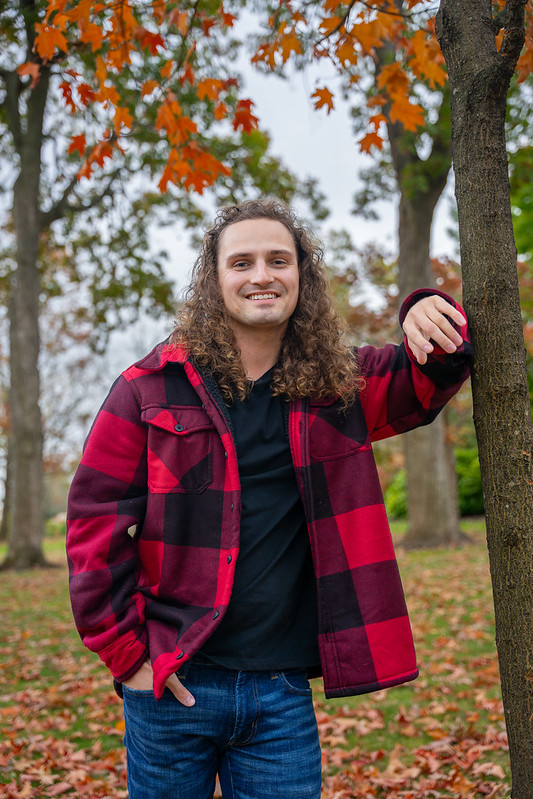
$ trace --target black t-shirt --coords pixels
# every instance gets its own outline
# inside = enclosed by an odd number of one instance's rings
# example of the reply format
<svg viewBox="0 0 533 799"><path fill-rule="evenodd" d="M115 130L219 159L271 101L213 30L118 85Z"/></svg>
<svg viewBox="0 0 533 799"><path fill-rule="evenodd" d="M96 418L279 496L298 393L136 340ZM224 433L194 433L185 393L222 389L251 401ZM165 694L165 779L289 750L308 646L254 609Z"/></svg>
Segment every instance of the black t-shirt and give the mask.
<svg viewBox="0 0 533 799"><path fill-rule="evenodd" d="M242 401L236 400L228 410L237 450L242 500L240 550L236 565L234 586L226 614L215 632L202 647L202 653L215 662L229 668L251 670L270 670L313 666L319 663L317 636L317 599L308 533L291 457L283 407L285 403L281 398L272 396L270 389L271 370L255 382L248 396Z"/></svg>

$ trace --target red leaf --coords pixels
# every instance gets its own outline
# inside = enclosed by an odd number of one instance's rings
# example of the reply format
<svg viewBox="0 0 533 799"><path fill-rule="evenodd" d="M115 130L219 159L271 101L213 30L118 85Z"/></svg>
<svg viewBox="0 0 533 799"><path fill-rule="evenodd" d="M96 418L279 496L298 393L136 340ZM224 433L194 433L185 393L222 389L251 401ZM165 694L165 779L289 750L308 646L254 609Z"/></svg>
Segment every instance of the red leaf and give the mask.
<svg viewBox="0 0 533 799"><path fill-rule="evenodd" d="M81 157L84 155L86 148L86 141L85 134L81 134L73 137L69 146L68 150L68 154L71 154L77 151Z"/></svg>
<svg viewBox="0 0 533 799"><path fill-rule="evenodd" d="M253 102L248 99L238 101L235 109L233 121L233 128L236 130L241 130L246 133L248 133L257 128L259 119L251 113L251 109Z"/></svg>

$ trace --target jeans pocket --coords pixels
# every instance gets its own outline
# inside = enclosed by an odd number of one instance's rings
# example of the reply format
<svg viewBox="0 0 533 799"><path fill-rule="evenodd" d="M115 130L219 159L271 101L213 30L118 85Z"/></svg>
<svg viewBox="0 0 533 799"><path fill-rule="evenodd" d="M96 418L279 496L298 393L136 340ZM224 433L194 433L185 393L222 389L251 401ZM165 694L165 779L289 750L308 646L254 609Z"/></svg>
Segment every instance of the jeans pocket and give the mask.
<svg viewBox="0 0 533 799"><path fill-rule="evenodd" d="M123 683L122 688L123 693L140 698L144 697L147 698L153 698L155 702L154 694L152 689L138 689L132 688L128 686Z"/></svg>
<svg viewBox="0 0 533 799"><path fill-rule="evenodd" d="M284 688L291 693L303 696L311 696L312 692L307 675L306 669L291 669L289 670L279 672L279 678Z"/></svg>

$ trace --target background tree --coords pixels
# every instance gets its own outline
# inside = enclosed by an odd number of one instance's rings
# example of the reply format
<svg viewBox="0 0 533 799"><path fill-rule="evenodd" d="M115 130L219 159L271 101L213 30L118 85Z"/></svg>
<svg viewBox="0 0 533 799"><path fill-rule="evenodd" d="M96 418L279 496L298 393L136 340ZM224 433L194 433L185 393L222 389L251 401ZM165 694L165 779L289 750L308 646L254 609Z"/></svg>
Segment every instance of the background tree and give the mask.
<svg viewBox="0 0 533 799"><path fill-rule="evenodd" d="M518 799L533 797L533 684L531 668L533 633L531 622L533 571L533 524L532 425L513 233L505 136L506 94L524 43L526 6L529 37L533 30L533 6L525 0L509 0L495 4L488 0L440 0L437 33L447 62L451 93L452 146L458 212L465 305L472 327L476 356L472 379L474 414L484 491L488 542L496 618L496 634L512 771L512 796ZM526 71L530 65L524 59L520 65Z"/></svg>
<svg viewBox="0 0 533 799"><path fill-rule="evenodd" d="M163 274L163 260L150 248L149 226L164 210L192 225L202 219L206 207L192 199L211 187L215 203L247 193L251 187L290 198L298 188L309 194L268 152L268 139L257 130L250 100L240 98L233 63L237 45L229 35L234 17L217 2L200 1L187 11L162 2L132 6L126 2L68 4L38 0L12 1L0 7L0 152L7 220L11 218L14 243L9 275L10 365L10 547L5 566L25 567L43 563L41 544L43 524L42 493L43 430L39 402L40 304L50 288L61 293L72 280L87 299L94 330L105 332L135 316L141 308L171 312L172 288ZM44 282L43 235L51 247L65 247L69 256L68 269Z"/></svg>

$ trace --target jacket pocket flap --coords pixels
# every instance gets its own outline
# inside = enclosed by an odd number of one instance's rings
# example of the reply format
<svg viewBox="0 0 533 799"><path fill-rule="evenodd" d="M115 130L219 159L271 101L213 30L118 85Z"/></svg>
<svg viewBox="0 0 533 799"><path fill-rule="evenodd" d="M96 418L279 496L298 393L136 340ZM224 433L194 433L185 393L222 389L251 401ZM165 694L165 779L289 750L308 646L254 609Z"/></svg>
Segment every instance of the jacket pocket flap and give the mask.
<svg viewBox="0 0 533 799"><path fill-rule="evenodd" d="M214 429L214 426L203 408L189 407L168 408L156 407L150 407L141 412L143 421L155 427L157 427L178 436L186 436L199 431Z"/></svg>

